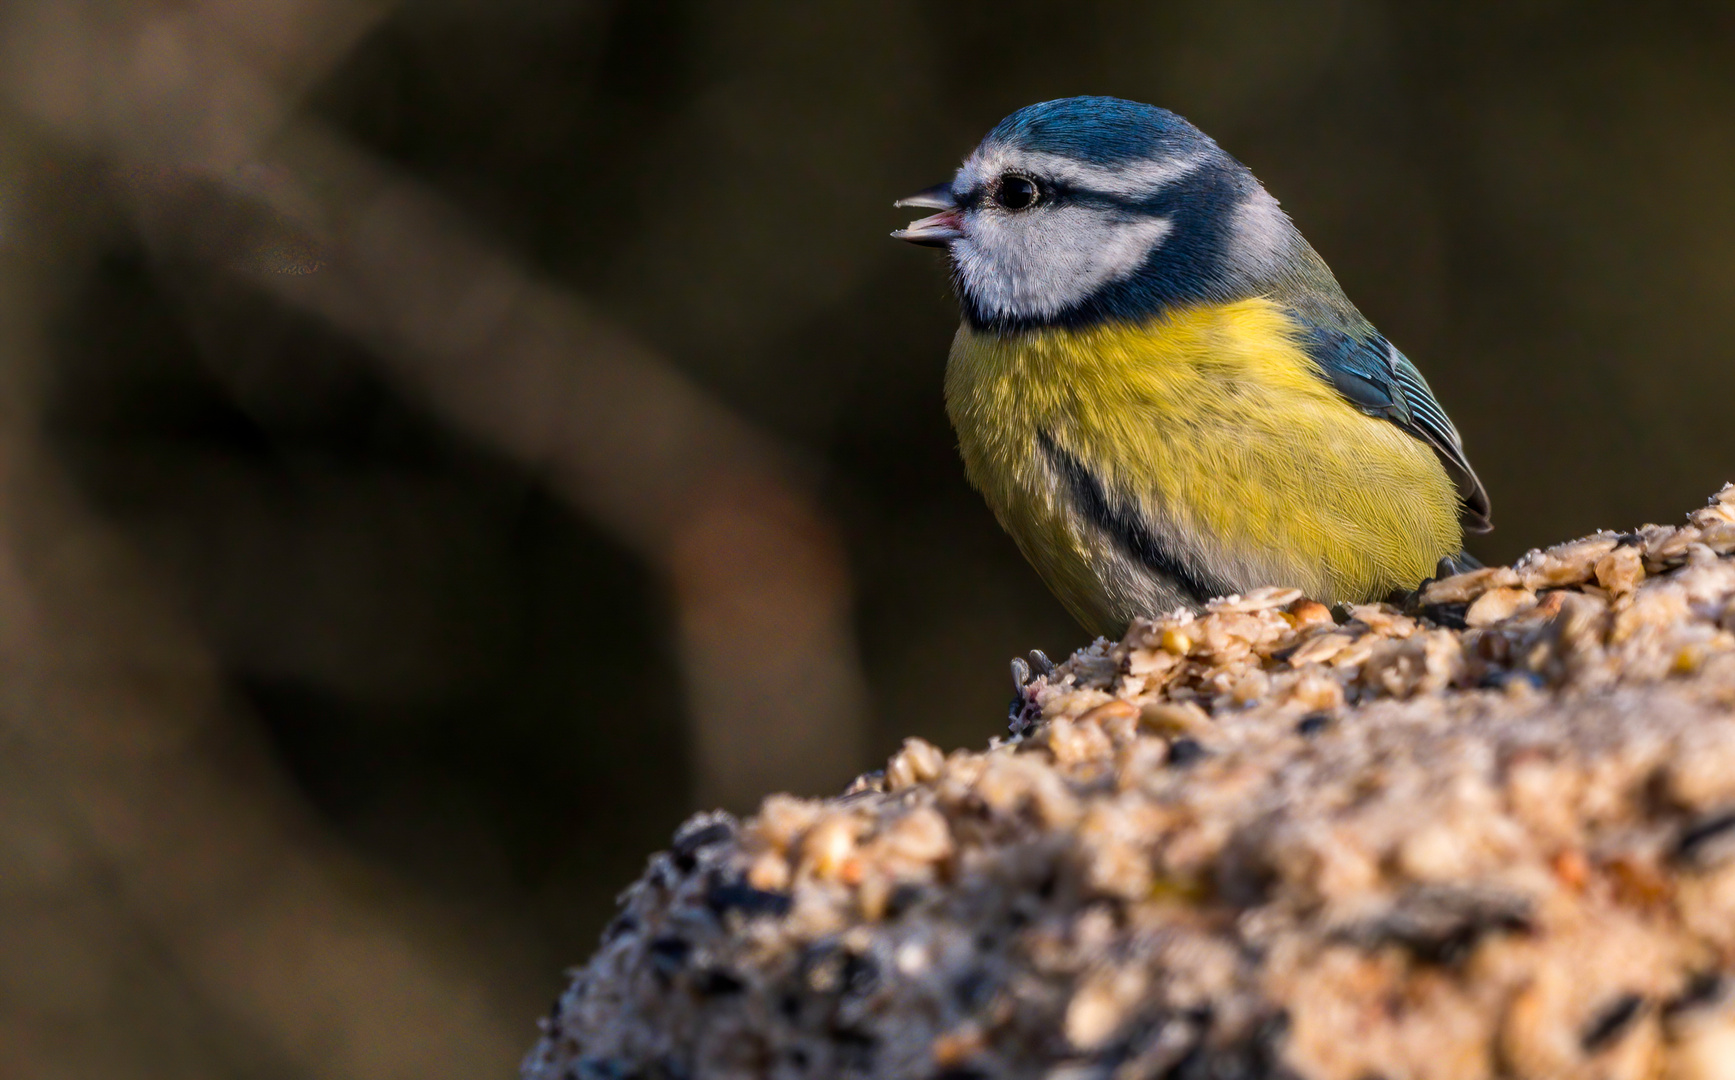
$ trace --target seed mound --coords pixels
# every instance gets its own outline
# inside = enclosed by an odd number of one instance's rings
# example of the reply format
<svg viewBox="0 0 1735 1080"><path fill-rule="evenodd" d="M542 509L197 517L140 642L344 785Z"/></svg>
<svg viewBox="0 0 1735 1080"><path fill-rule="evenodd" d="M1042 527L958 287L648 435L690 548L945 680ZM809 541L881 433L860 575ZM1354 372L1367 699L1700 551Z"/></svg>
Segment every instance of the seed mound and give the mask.
<svg viewBox="0 0 1735 1080"><path fill-rule="evenodd" d="M527 1080L830 1078L1125 1080L1232 1076L1362 1080L1366 1077L1735 1080L1735 485L1679 526L1599 534L1425 586L1405 604L1329 609L1291 590L1267 589L1133 625L1120 642L1099 641L1021 685L1009 737L950 755L917 738L836 799L772 796L745 822L714 813L689 820L628 891L594 958L574 973L522 1069Z"/></svg>

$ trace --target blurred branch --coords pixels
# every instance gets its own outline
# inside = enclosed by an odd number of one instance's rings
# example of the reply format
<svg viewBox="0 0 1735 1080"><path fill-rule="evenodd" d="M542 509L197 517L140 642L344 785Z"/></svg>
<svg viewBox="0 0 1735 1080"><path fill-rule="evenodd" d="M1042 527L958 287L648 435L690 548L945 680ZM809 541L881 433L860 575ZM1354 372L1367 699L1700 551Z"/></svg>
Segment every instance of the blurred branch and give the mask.
<svg viewBox="0 0 1735 1080"><path fill-rule="evenodd" d="M275 0L262 8L282 33L238 32L229 4L158 14L138 5L36 4L15 19L7 53L11 94L22 111L57 134L126 165L146 231L154 243L225 265L260 267L261 248L317 253L249 276L257 285L370 345L390 377L461 430L545 475L555 488L659 569L669 584L693 721L701 799L741 808L775 787L822 788L846 778L860 757L863 690L851 633L848 575L836 534L774 446L624 330L520 267L513 257L473 235L452 208L326 127L293 117L292 96L353 37L357 20L340 5Z"/></svg>
<svg viewBox="0 0 1735 1080"><path fill-rule="evenodd" d="M408 900L386 880L318 840L318 832L260 747L225 725L224 689L211 658L146 568L79 500L40 439L32 383L45 360L43 268L10 251L0 258L0 446L0 787L0 859L8 868L0 906L9 944L0 953L0 983L32 992L0 1013L0 1071L10 1075L233 1075L232 1047L264 1045L270 1057L295 1074L365 1078L478 1076L512 1057L518 1038L484 962L463 970L407 928Z"/></svg>
<svg viewBox="0 0 1735 1080"><path fill-rule="evenodd" d="M523 463L655 566L668 581L693 716L702 798L742 807L773 786L821 787L845 778L859 755L862 689L849 628L849 582L837 538L779 450L624 331L469 232L452 208L326 128L293 119L296 96L323 75L383 9L336 0L209 0L168 9L142 3L40 0L0 12L0 92L22 126L73 153L107 158L128 181L146 238L159 249L235 267L248 282L368 343L390 379L463 432ZM291 1073L350 1077L475 1076L493 1070L518 1041L498 1019L485 962L459 967L403 929L402 898L321 840L261 748L226 732L224 688L212 658L143 564L82 504L40 437L37 375L48 361L43 332L57 271L83 257L76 249L20 253L14 237L0 267L0 732L0 787L22 812L0 814L6 864L28 870L0 895L0 915L19 932L0 961L8 986L42 979L111 981L148 1001L70 989L58 1021L21 1011L0 1019L0 1072L136 1075L148 1067L114 1056L161 1041L177 1075L223 1072L229 1045L264 1043ZM85 1037L119 1016L141 1029L130 1040Z"/></svg>

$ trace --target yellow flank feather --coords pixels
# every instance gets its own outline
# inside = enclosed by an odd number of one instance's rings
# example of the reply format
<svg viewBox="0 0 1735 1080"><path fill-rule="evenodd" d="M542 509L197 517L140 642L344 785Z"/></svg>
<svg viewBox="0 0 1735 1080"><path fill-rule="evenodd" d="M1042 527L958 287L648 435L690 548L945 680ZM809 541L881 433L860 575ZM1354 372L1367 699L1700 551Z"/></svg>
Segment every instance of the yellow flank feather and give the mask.
<svg viewBox="0 0 1735 1080"><path fill-rule="evenodd" d="M1162 549L1235 592L1265 585L1297 586L1324 602L1380 600L1396 589L1413 587L1462 546L1456 489L1430 447L1391 422L1361 413L1325 382L1301 347L1296 326L1273 301L1252 299L1173 312L1141 325L1105 325L1082 330L1049 328L1002 336L961 327L948 362L945 397L970 479L1052 589L1086 626L1101 634L1119 634L1131 618L1173 608L1190 600L1083 510L1042 437L1092 473L1112 506L1135 512Z"/></svg>

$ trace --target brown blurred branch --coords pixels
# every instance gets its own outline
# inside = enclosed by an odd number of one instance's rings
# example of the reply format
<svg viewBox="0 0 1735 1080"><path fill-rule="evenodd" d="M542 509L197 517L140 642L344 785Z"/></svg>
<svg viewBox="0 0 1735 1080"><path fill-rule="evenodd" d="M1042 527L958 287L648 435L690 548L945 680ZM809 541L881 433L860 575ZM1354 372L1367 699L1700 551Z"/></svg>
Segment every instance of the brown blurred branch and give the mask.
<svg viewBox="0 0 1735 1080"><path fill-rule="evenodd" d="M12 5L0 18L0 91L25 130L58 150L108 159L127 177L146 236L164 252L255 267L244 279L370 345L390 379L460 430L543 474L554 488L637 551L668 581L691 708L703 800L742 806L771 786L823 787L845 778L859 755L862 689L850 630L848 573L834 532L779 450L627 333L468 230L455 210L329 130L294 118L296 99L356 40L382 8L329 0L196 3L169 10L140 3L46 0ZM322 841L258 746L223 735L224 691L211 657L126 546L84 507L38 436L35 379L47 356L41 333L57 271L83 256L36 251L0 269L6 414L0 417L0 700L5 786L32 806L0 828L0 841L44 879L1 900L8 923L45 940L83 943L58 949L56 973L117 980L128 963L171 972L152 1002L120 1007L159 1038L216 1044L167 1054L185 1075L218 1070L226 1039L265 1043L295 1073L358 1077L483 1075L516 1041L472 982L489 968L453 972L404 930L373 878ZM0 1072L133 1072L79 1040L108 1013L55 1027L23 1012L5 1020ZM259 238L313 246L320 269L312 274L257 272ZM42 969L15 948L0 963L12 981ZM237 1032L203 1030L206 1015L224 1016Z"/></svg>
<svg viewBox="0 0 1735 1080"><path fill-rule="evenodd" d="M496 1069L516 1050L517 1025L502 1016L502 994L476 989L490 965L459 971L408 927L415 906L391 883L325 842L254 740L238 737L225 720L224 688L205 648L126 546L83 507L38 434L32 385L47 352L40 331L49 269L12 253L0 260L0 464L0 790L0 861L8 867L0 907L9 945L0 951L0 983L33 992L0 1010L0 1071L10 1075L148 1075L164 1067L185 1076L233 1074L228 1046L260 1044L293 1073L348 1077L471 1077Z"/></svg>
<svg viewBox="0 0 1735 1080"><path fill-rule="evenodd" d="M820 788L844 779L860 756L862 689L850 628L848 575L836 534L772 445L632 336L466 230L457 212L328 129L292 116L286 84L304 84L354 20L326 29L320 20L342 9L283 1L269 4L271 20L287 28L270 49L232 35L229 20L104 7L107 22L37 15L12 36L14 99L35 119L131 166L142 217L156 242L223 261L255 264L260 232L235 226L248 201L319 252L317 273L257 273L258 285L369 344L394 380L462 430L545 474L557 489L645 557L669 581L692 714L701 799L741 807L772 787Z"/></svg>

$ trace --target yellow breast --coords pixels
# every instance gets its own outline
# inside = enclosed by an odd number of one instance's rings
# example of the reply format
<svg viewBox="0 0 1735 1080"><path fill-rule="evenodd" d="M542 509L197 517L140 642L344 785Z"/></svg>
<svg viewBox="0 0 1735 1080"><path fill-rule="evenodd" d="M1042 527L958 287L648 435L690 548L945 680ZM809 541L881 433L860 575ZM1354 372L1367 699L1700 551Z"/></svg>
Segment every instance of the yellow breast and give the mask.
<svg viewBox="0 0 1735 1080"><path fill-rule="evenodd" d="M961 327L952 349L946 380L947 405L970 479L1056 594L1094 632L1118 635L1130 618L1199 601L1162 569L1170 558L1216 588L1242 592L1261 585L1293 585L1326 602L1372 600L1420 582L1461 545L1455 489L1430 447L1390 422L1369 416L1349 404L1319 376L1282 309L1266 299L1168 313L1144 325L1040 330L1004 336ZM1084 469L1100 488L1102 505L1082 508L1076 470ZM1127 539L1133 526L1145 529L1159 557Z"/></svg>

